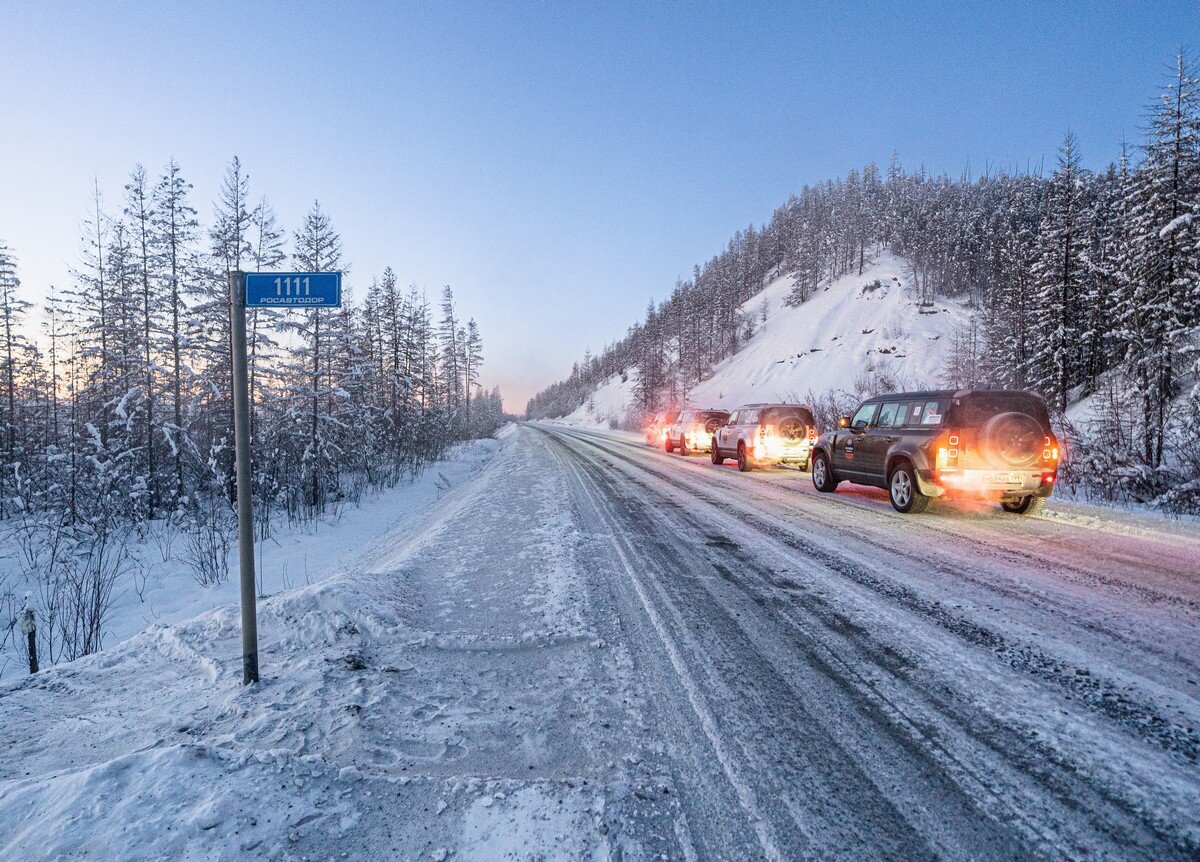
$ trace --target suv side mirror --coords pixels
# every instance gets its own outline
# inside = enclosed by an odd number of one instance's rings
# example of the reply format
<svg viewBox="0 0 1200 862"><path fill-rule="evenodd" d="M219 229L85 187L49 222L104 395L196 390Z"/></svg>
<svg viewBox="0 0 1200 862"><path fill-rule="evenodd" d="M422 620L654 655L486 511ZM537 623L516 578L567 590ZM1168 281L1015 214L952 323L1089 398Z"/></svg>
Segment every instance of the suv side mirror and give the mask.
<svg viewBox="0 0 1200 862"><path fill-rule="evenodd" d="M838 428L850 428L851 418L847 416L843 416L838 419Z"/></svg>

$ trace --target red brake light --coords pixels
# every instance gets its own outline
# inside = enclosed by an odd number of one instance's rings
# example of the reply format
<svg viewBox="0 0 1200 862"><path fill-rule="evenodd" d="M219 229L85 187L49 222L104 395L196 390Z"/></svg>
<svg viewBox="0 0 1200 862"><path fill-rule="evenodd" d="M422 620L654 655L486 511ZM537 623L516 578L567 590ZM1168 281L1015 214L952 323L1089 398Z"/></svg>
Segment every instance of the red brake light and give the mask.
<svg viewBox="0 0 1200 862"><path fill-rule="evenodd" d="M935 465L938 470L957 470L959 454L959 448L960 438L958 432L947 432L942 443L937 447Z"/></svg>

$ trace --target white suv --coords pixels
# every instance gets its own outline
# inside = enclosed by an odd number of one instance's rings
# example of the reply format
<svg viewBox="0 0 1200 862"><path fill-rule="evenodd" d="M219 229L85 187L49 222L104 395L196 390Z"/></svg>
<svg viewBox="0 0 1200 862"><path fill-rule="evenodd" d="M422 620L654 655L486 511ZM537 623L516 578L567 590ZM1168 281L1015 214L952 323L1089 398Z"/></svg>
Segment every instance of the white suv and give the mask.
<svg viewBox="0 0 1200 862"><path fill-rule="evenodd" d="M663 446L668 453L677 449L685 456L694 452L708 451L710 447L710 440L720 427L726 423L730 415L728 411L711 409L703 410L689 409L681 412L675 422L667 426Z"/></svg>
<svg viewBox="0 0 1200 862"><path fill-rule="evenodd" d="M736 458L741 471L748 472L756 466L784 463L795 463L805 470L809 469L811 451L817 436L813 414L810 408L804 405L772 404L751 404L740 407L730 415L727 424L717 429L710 443L712 463L720 465L728 458Z"/></svg>

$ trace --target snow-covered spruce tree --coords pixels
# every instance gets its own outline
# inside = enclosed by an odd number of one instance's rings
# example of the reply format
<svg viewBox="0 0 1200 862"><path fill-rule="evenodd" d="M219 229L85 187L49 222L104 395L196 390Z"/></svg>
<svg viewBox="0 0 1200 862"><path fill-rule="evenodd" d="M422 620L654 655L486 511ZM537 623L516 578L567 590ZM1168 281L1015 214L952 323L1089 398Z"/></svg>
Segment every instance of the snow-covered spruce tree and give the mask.
<svg viewBox="0 0 1200 862"><path fill-rule="evenodd" d="M144 405L144 428L142 432L145 454L143 482L146 489L146 516L152 520L157 515L161 493L158 454L161 448L156 425L157 385L156 374L161 347L163 301L160 290L152 289L153 208L147 172L141 164L136 164L125 187L124 215L128 224L135 253L136 280L140 289L139 294L142 387L141 398Z"/></svg>
<svg viewBox="0 0 1200 862"><path fill-rule="evenodd" d="M439 352L442 374L442 390L445 394L447 408L450 418L452 434L456 436L460 433L462 418L461 411L463 396L462 377L461 332L455 308L452 289L448 286L443 288L440 307L441 317L438 329Z"/></svg>
<svg viewBox="0 0 1200 862"><path fill-rule="evenodd" d="M406 349L411 354L410 375L416 390L415 399L420 408L412 417L413 441L411 445L414 467L444 451L449 441L451 416L448 409L448 401L441 385L442 379L439 364L439 346L434 327L432 310L424 295L418 294L415 288L410 289L407 303L410 313Z"/></svg>
<svg viewBox="0 0 1200 862"><path fill-rule="evenodd" d="M299 418L301 402L307 412L306 443L301 454L307 505L313 516L323 511L330 484L336 480L333 450L336 421L329 410L331 395L328 383L329 345L322 341L323 310L314 309L291 315L286 324L298 337L299 343L295 351L296 364L289 387L293 404L290 412L293 418ZM321 209L317 200L293 237L293 261L299 270L313 272L336 271L341 264L341 238L333 229L329 218Z"/></svg>
<svg viewBox="0 0 1200 862"><path fill-rule="evenodd" d="M472 413L472 391L479 388L479 377L483 362L483 354L482 339L475 318L470 318L467 324L463 341L463 365L465 420L469 436L477 436L478 423Z"/></svg>
<svg viewBox="0 0 1200 862"><path fill-rule="evenodd" d="M1022 388L1026 386L1026 373L1036 334L1028 326L1028 309L1032 301L1033 287L1032 274L1034 257L1037 250L1037 225L1041 207L1043 185L1037 178L1026 176L1000 183L1002 196L997 202L996 217L988 232L995 239L989 249L989 269L995 276L985 281L982 311L984 343L982 377L995 385Z"/></svg>
<svg viewBox="0 0 1200 862"><path fill-rule="evenodd" d="M1084 256L1087 242L1084 224L1090 178L1082 168L1075 135L1068 133L1059 151L1058 165L1048 184L1038 237L1037 254L1032 267L1033 284L1032 303L1028 311L1029 323L1041 337L1039 346L1028 358L1025 379L1036 389L1044 393L1059 412L1066 412L1072 388L1081 380L1083 369L1081 330L1083 300L1088 280Z"/></svg>
<svg viewBox="0 0 1200 862"><path fill-rule="evenodd" d="M277 360L278 332L281 321L280 312L267 309L251 309L246 322L248 381L250 392L250 429L251 457L259 468L254 471L254 518L258 523L259 534L264 538L269 534L272 504L278 489L268 450L269 441L260 432L264 414L269 414L278 389L261 385L264 361ZM278 269L288 259L284 247L284 232L277 222L275 211L266 197L260 197L250 215L250 230L248 234L250 252L242 265L259 273Z"/></svg>
<svg viewBox="0 0 1200 862"><path fill-rule="evenodd" d="M148 488L145 471L140 467L140 455L145 447L145 417L143 357L139 261L133 235L124 220L112 221L106 261L108 292L108 317L107 351L102 361L110 370L105 374L111 388L106 412L109 417L109 426L105 435L107 456L112 462L109 468L112 480L126 490L120 502L121 516L136 522L145 520L148 510Z"/></svg>
<svg viewBox="0 0 1200 862"><path fill-rule="evenodd" d="M112 304L105 257L108 250L110 219L103 213L99 186L95 182L87 216L84 220L80 266L72 271L73 286L66 291L69 312L72 316L79 350L85 362L83 372L88 378L84 409L98 420L93 424L100 443L104 445L108 433L110 374L108 342L112 334L111 317Z"/></svg>
<svg viewBox="0 0 1200 862"><path fill-rule="evenodd" d="M188 194L192 187L183 177L179 165L171 159L153 189L151 218L152 240L150 244L154 283L162 293L170 412L159 427L170 452L170 475L163 501L174 510L186 502L185 459L189 453L199 453L191 440L184 402L190 372L186 328L191 313L186 298L195 280L202 274L196 242L199 228L196 211L189 203Z"/></svg>
<svg viewBox="0 0 1200 862"><path fill-rule="evenodd" d="M285 249L285 233L277 223L277 217L267 198L262 196L250 214L248 237L249 247L248 259L243 263L257 272L276 270L288 258ZM251 405L251 424L252 440L257 420L259 397L258 381L260 361L278 347L275 335L280 318L277 312L255 308L249 311L248 324L248 383Z"/></svg>
<svg viewBox="0 0 1200 862"><path fill-rule="evenodd" d="M71 431L72 452L79 456L73 465L70 521L80 524L107 523L115 517L128 517L141 508L139 488L133 486L131 450L137 445L130 427L131 352L135 349L136 332L131 332L133 308L131 250L124 224L112 221L103 211L98 187L94 187L89 214L85 222L80 266L72 272L73 286L65 292L64 306L73 335L72 401L75 418Z"/></svg>
<svg viewBox="0 0 1200 862"><path fill-rule="evenodd" d="M248 177L236 155L227 166L213 211L213 221L208 230L209 255L202 270L190 285L191 307L187 329L195 381L194 405L197 411L197 420L192 427L192 438L203 455L204 476L232 502L235 497L234 451L232 437L232 372L230 342L229 272L242 269L252 258L250 239L252 220L248 194Z"/></svg>
<svg viewBox="0 0 1200 862"><path fill-rule="evenodd" d="M1083 261L1087 275L1080 304L1079 335L1082 393L1091 394L1099 387L1102 375L1120 360L1117 342L1113 335L1120 311L1119 301L1125 290L1121 280L1120 258L1126 241L1126 221L1124 203L1127 195L1129 172L1127 155L1123 146L1121 159L1095 178L1090 206L1086 214Z"/></svg>
<svg viewBox="0 0 1200 862"><path fill-rule="evenodd" d="M25 434L17 403L18 365L22 355L28 348L23 332L29 304L18 296L19 282L16 258L6 244L0 240L0 313L3 325L3 343L0 355L0 371L4 384L2 441L4 456L0 469L0 518L5 517L12 508L8 498L13 491L25 461L24 442Z"/></svg>
<svg viewBox="0 0 1200 862"><path fill-rule="evenodd" d="M1200 193L1200 80L1193 65L1182 54L1177 57L1176 72L1153 113L1143 147L1144 161L1130 181L1126 202L1128 241L1120 263L1128 294L1121 317L1120 334L1127 363L1139 394L1145 464L1157 469L1162 463L1166 444L1165 433L1173 400L1178 394L1180 364L1200 315L1196 300L1200 265L1195 238L1199 227L1191 222L1196 200Z"/></svg>

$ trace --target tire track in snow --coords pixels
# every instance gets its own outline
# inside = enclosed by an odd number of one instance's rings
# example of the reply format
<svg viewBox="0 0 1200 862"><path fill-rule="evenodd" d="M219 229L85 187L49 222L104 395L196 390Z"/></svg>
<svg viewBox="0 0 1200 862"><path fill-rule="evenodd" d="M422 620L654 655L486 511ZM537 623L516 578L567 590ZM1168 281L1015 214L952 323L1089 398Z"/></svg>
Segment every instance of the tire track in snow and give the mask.
<svg viewBox="0 0 1200 862"><path fill-rule="evenodd" d="M1126 841L1151 850L1155 858L1190 858L1198 849L1194 812L1187 814L1185 808L1169 811L1164 822L1160 812L1142 810L1137 806L1142 800L1136 790L1129 799L1113 793L1122 782L1109 788L1104 782L1080 787L1079 779L1087 780L1087 772L1079 773L1079 765L1064 759L1053 746L1047 747L1044 740L1011 735L1014 731L1002 727L999 739L989 739L996 731L979 732L975 725L979 717L973 704L960 702L956 706L962 717L968 718L967 732L981 744L992 747L1001 756L1019 755L1012 764L1043 783L1044 790L1086 813L1089 807L1113 807L1109 815L1117 815L1112 822L1101 820L1094 825L1098 832L1107 832L1114 841ZM684 494L686 499L696 498L721 510L721 501L675 480L675 476L661 473L602 445L589 435L572 434L562 435L596 453L592 458L602 472L612 473L613 457L634 468L637 473L648 472ZM681 518L686 520L696 507L683 508L668 500L663 506L662 520L674 523ZM726 507L725 514L752 531L765 526L739 509ZM663 497L662 488L646 484L623 469L620 475L642 490L642 497ZM800 550L786 533L766 525L776 541L794 550ZM777 596L788 588L788 584L776 578L769 583ZM1194 822L1180 833L1181 820ZM1004 750L1015 741L1019 752ZM934 691L926 691L923 696L935 695ZM1140 831L1144 840L1134 837Z"/></svg>
<svg viewBox="0 0 1200 862"><path fill-rule="evenodd" d="M719 694L726 721L736 728L738 742L728 743L746 761L748 773L786 808L794 826L814 836L806 856L857 858L960 858L969 854L990 859L1036 856L1035 846L1050 839L1030 826L1027 840L1016 845L997 819L990 820L925 751L932 741L911 729L898 730L895 708L880 708L880 700L847 684L840 671L810 651L800 660L837 702L849 699L851 712L866 716L866 726L847 727L839 708L822 708L820 719L806 708L814 693L797 687L787 668L735 608L725 607L696 576L703 568L725 569L712 563L706 543L671 539L674 532L652 526L653 515L637 516L655 492L634 496L612 484L612 474L579 451L552 437L581 463L604 502L624 541L637 549L645 570L662 572L646 579L646 592L659 603L706 688ZM920 797L894 796L895 787L922 788ZM740 590L743 610L755 598ZM674 526L679 513L669 512L666 519ZM876 761L886 749L886 768ZM679 612L686 607L692 615L690 622ZM841 727L841 737L832 735L834 727ZM856 855L846 848L861 845ZM773 738L776 747L762 748ZM983 783L975 788L986 795Z"/></svg>
<svg viewBox="0 0 1200 862"><path fill-rule="evenodd" d="M731 754L714 719L685 662L675 641L652 601L633 561L634 552L623 531L603 501L604 495L595 485L594 479L587 477L568 461L567 466L581 487L588 491L598 514L611 534L611 547L635 591L642 609L656 632L689 703L741 806L748 816L765 858L776 860L784 859L776 833L763 814L754 788L742 773Z"/></svg>
<svg viewBox="0 0 1200 862"><path fill-rule="evenodd" d="M969 643L987 650L1004 659L1009 666L1053 683L1090 710L1119 723L1128 730L1191 763L1200 759L1200 732L1194 727L1185 727L1162 715L1155 706L1138 701L1125 694L1116 682L1097 675L1076 673L1075 664L1049 654L1035 645L1015 642L995 630L954 613L939 601L926 598L900 583L882 579L848 556L760 517L746 505L716 497L702 487L681 481L673 474L652 468L620 451L600 443L588 434L567 434L623 461L727 513L735 515L762 532L815 559L829 569L930 620ZM889 553L904 555L926 567L933 565L927 558L914 558L901 548L863 540ZM958 570L944 572L969 578ZM980 586L995 587L983 581Z"/></svg>

